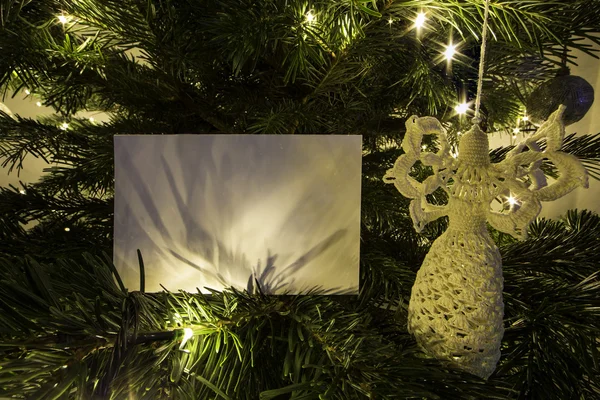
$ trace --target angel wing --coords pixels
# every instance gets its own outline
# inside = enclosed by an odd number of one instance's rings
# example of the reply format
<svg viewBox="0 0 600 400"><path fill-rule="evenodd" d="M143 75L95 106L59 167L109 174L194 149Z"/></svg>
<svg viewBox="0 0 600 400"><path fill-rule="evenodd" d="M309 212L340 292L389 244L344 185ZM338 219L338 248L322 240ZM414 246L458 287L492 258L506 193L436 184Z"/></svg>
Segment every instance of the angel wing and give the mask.
<svg viewBox="0 0 600 400"><path fill-rule="evenodd" d="M561 105L538 130L535 134L525 140L508 153L506 159L499 163L492 165L492 168L501 188L510 190L520 202L521 207L507 214L490 211L488 215L488 221L494 228L520 239L525 238L527 227L540 214L542 201L553 201L569 193L579 186L588 187L588 175L587 171L580 161L573 155L560 151L565 134L564 124L561 117L567 107ZM541 167L544 160L550 161L558 171L559 177L550 186ZM542 150L539 141L546 141L546 149Z"/></svg>
<svg viewBox="0 0 600 400"><path fill-rule="evenodd" d="M420 232L426 224L447 214L444 207L430 204L426 199L426 195L430 194L440 187L445 187L452 170L451 165L454 161L450 153L445 130L437 119L430 117L422 117L412 116L406 122L406 133L402 143L402 149L406 152L396 160L394 167L388 170L384 177L384 182L393 184L402 195L413 200L410 205L410 213L416 230ZM434 174L426 178L423 182L419 182L409 175L411 169L418 160L425 166L431 166ZM422 141L425 134L432 134L437 136L440 146L437 153L422 151Z"/></svg>

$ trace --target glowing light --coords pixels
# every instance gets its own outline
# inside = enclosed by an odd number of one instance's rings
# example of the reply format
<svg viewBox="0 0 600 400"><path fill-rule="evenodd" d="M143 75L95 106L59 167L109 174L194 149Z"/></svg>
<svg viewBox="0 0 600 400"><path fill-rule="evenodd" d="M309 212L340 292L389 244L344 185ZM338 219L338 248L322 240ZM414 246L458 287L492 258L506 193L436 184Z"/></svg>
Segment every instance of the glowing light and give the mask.
<svg viewBox="0 0 600 400"><path fill-rule="evenodd" d="M457 158L458 156L458 152L454 151L456 152L451 152L451 156L454 158Z"/></svg>
<svg viewBox="0 0 600 400"><path fill-rule="evenodd" d="M30 93L32 92L28 89L25 89L25 93L28 95L32 94Z"/></svg>
<svg viewBox="0 0 600 400"><path fill-rule="evenodd" d="M181 325L183 321L181 315L178 313L174 313L173 317L176 324Z"/></svg>
<svg viewBox="0 0 600 400"><path fill-rule="evenodd" d="M36 101L36 106L39 107L43 106L42 105L42 104L39 100L37 103Z"/></svg>
<svg viewBox="0 0 600 400"><path fill-rule="evenodd" d="M529 118L526 114L523 118L524 123L525 122L529 121Z"/></svg>
<svg viewBox="0 0 600 400"><path fill-rule="evenodd" d="M455 111L460 115L466 114L469 109L469 104L465 102L464 102L456 106L455 107Z"/></svg>
<svg viewBox="0 0 600 400"><path fill-rule="evenodd" d="M25 195L26 194L26 190L22 189L20 189L19 192L21 195Z"/></svg>
<svg viewBox="0 0 600 400"><path fill-rule="evenodd" d="M520 128L517 127L513 129L513 133L516 134L520 133Z"/></svg>
<svg viewBox="0 0 600 400"><path fill-rule="evenodd" d="M311 12L313 11L308 11L305 16L306 20L308 23L312 23L315 22L316 18L316 16Z"/></svg>
<svg viewBox="0 0 600 400"><path fill-rule="evenodd" d="M91 123L94 123L95 121L94 117L90 117L89 120Z"/></svg>
<svg viewBox="0 0 600 400"><path fill-rule="evenodd" d="M444 55L446 60L451 60L456 53L456 46L455 46L451 44L447 46L445 52L444 50Z"/></svg>
<svg viewBox="0 0 600 400"><path fill-rule="evenodd" d="M422 150L426 150L427 148L427 146L425 145L423 145L421 146Z"/></svg>
<svg viewBox="0 0 600 400"><path fill-rule="evenodd" d="M64 230L66 232L70 232L70 228L69 227L65 227Z"/></svg>
<svg viewBox="0 0 600 400"><path fill-rule="evenodd" d="M426 20L426 16L425 13L422 12L418 14L415 20L415 27L417 28L422 28Z"/></svg>
<svg viewBox="0 0 600 400"><path fill-rule="evenodd" d="M180 349L183 349L187 341L193 337L193 330L190 328L184 328L183 331L184 331L184 335L180 346Z"/></svg>
<svg viewBox="0 0 600 400"><path fill-rule="evenodd" d="M507 200L510 205L515 205L519 204L516 198L511 195L511 196L508 197Z"/></svg>
<svg viewBox="0 0 600 400"><path fill-rule="evenodd" d="M65 122L60 125L60 129L65 130L67 130L69 128L69 124Z"/></svg>
<svg viewBox="0 0 600 400"><path fill-rule="evenodd" d="M393 18L390 17L388 21L389 25L390 25L394 22Z"/></svg>
<svg viewBox="0 0 600 400"><path fill-rule="evenodd" d="M57 18L62 25L63 23L63 25L69 22L70 18L67 16L63 15L59 15Z"/></svg>

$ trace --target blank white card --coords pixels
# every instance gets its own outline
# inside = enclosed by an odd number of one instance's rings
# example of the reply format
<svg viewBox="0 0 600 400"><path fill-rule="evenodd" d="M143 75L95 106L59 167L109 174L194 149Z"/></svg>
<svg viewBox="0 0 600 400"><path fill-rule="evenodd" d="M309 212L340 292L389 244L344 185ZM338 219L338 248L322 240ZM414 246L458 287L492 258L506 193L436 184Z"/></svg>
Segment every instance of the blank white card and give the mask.
<svg viewBox="0 0 600 400"><path fill-rule="evenodd" d="M140 250L144 260L146 291L179 290L208 292L206 288L220 290L230 287L255 291L258 284L263 292L271 294L298 294L311 292L327 294L358 294L359 268L361 170L361 137L330 135L129 135L115 137L115 191L114 262L126 286L131 290L139 290L139 265L136 250Z"/></svg>

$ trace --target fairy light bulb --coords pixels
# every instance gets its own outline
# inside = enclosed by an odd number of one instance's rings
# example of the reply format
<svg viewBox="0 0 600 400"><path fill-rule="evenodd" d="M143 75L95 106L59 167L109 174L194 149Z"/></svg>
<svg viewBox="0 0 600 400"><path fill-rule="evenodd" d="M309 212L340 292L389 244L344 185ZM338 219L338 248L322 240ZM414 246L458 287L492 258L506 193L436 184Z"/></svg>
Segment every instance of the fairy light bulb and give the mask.
<svg viewBox="0 0 600 400"><path fill-rule="evenodd" d="M517 127L513 129L513 134L517 134L521 132L520 130L521 129Z"/></svg>
<svg viewBox="0 0 600 400"><path fill-rule="evenodd" d="M455 105L455 110L457 114L462 115L466 114L469 109L469 104L465 102L464 102L460 104L459 103L456 107Z"/></svg>
<svg viewBox="0 0 600 400"><path fill-rule="evenodd" d="M64 230L66 232L70 232L70 228L69 227L65 227Z"/></svg>
<svg viewBox="0 0 600 400"><path fill-rule="evenodd" d="M25 195L26 194L26 190L24 189L20 189L19 192L21 195Z"/></svg>
<svg viewBox="0 0 600 400"><path fill-rule="evenodd" d="M391 16L388 20L388 24L391 25L392 25L394 21L392 17Z"/></svg>
<svg viewBox="0 0 600 400"><path fill-rule="evenodd" d="M175 314L174 312L173 318L176 324L181 325L183 324L183 320L180 314L176 312Z"/></svg>
<svg viewBox="0 0 600 400"><path fill-rule="evenodd" d="M305 17L307 22L310 24L314 22L315 22L316 18L317 17L313 14L312 10L310 10L306 13Z"/></svg>
<svg viewBox="0 0 600 400"><path fill-rule="evenodd" d="M32 92L28 89L25 89L25 93L28 95L32 94L30 93Z"/></svg>
<svg viewBox="0 0 600 400"><path fill-rule="evenodd" d="M529 121L529 117L526 115L524 116L523 116L522 120L525 122Z"/></svg>
<svg viewBox="0 0 600 400"><path fill-rule="evenodd" d="M94 123L95 121L94 117L90 117L89 120L89 122Z"/></svg>
<svg viewBox="0 0 600 400"><path fill-rule="evenodd" d="M456 53L456 46L452 44L449 44L444 52L444 55L446 60L450 61Z"/></svg>
<svg viewBox="0 0 600 400"><path fill-rule="evenodd" d="M60 125L60 129L65 130L67 130L69 128L69 124L65 122L64 122Z"/></svg>
<svg viewBox="0 0 600 400"><path fill-rule="evenodd" d="M60 23L64 25L65 24L69 21L69 18L67 16L63 15L59 15L57 18Z"/></svg>
<svg viewBox="0 0 600 400"><path fill-rule="evenodd" d="M187 341L193 337L193 330L190 328L185 328L183 329L184 335L182 341L180 345L180 349L184 349L183 348L187 342Z"/></svg>
<svg viewBox="0 0 600 400"><path fill-rule="evenodd" d="M517 199L511 195L507 198L508 203L511 205L517 205L518 203Z"/></svg>
<svg viewBox="0 0 600 400"><path fill-rule="evenodd" d="M39 100L37 103L36 101L36 106L39 107L43 106L42 105L42 104Z"/></svg>
<svg viewBox="0 0 600 400"><path fill-rule="evenodd" d="M425 13L421 12L417 15L417 16L415 20L415 27L418 29L423 27L425 23L426 19L426 17Z"/></svg>

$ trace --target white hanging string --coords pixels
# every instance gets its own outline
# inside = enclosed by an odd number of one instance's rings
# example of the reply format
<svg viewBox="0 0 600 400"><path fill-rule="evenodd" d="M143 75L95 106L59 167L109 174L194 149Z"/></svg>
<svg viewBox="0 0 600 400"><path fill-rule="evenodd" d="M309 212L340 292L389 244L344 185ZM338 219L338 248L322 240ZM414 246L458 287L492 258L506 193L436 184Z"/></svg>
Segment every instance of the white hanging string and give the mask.
<svg viewBox="0 0 600 400"><path fill-rule="evenodd" d="M482 88L483 82L483 78L485 63L485 59L487 36L488 25L489 11L489 0L485 0L485 6L483 22L482 34L482 38L478 80L477 91L475 102L475 110L474 117L472 120L473 123L477 125L481 122L480 108Z"/></svg>

